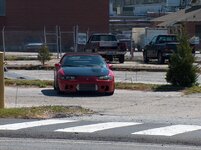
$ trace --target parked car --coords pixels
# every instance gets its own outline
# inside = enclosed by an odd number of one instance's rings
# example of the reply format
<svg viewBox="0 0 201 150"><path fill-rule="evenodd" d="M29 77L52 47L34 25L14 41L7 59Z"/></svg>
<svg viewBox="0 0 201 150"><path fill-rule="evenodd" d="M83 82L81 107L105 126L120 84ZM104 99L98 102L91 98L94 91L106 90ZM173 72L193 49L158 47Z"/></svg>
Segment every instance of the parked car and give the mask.
<svg viewBox="0 0 201 150"><path fill-rule="evenodd" d="M174 51L175 53L177 49L177 46L179 43L177 39L176 35L164 34L166 35L158 35L153 38L149 44L145 46L143 53L144 62L147 63L148 63L150 59L157 59L158 61L158 63L163 64L165 61L165 59L170 59L170 58Z"/></svg>
<svg viewBox="0 0 201 150"><path fill-rule="evenodd" d="M118 41L122 43L125 43L127 51L133 51L134 49L134 41L130 38L132 37L129 37L123 34L117 34L116 36Z"/></svg>
<svg viewBox="0 0 201 150"><path fill-rule="evenodd" d="M84 47L85 52L94 52L99 54L109 61L113 61L113 58L118 58L120 63L124 63L124 55L126 54L127 48L125 43L123 42L119 42L116 37L115 35L107 33L95 33L97 34L92 34L86 44L85 49Z"/></svg>
<svg viewBox="0 0 201 150"><path fill-rule="evenodd" d="M165 34L163 35L158 35L154 37L148 45L146 45L144 50L143 53L144 62L147 63L148 63L150 59L157 59L159 64L164 64L165 60L166 59L170 59L170 58L174 52L177 52L177 46L180 44L178 40L176 35L172 34ZM192 53L194 56L195 52L195 47L196 43L193 43L189 41L189 44L192 50Z"/></svg>
<svg viewBox="0 0 201 150"><path fill-rule="evenodd" d="M55 64L54 79L54 88L57 92L58 94L66 92L66 93L83 92L92 92L103 93L107 95L113 95L115 89L115 85L114 83L115 79L113 71L110 69L110 65L106 63L104 59L98 54L94 53L66 53L61 59L59 63Z"/></svg>
<svg viewBox="0 0 201 150"><path fill-rule="evenodd" d="M38 52L38 50L45 44L43 43L27 43L24 47L25 51L30 52Z"/></svg>

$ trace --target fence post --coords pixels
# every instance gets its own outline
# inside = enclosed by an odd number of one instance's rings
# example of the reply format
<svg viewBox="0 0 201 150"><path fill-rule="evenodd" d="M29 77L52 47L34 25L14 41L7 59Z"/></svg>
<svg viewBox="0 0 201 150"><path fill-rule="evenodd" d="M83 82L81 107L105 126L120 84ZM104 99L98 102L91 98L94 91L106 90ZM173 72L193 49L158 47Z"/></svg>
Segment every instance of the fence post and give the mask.
<svg viewBox="0 0 201 150"><path fill-rule="evenodd" d="M78 38L79 26L77 25L75 26L74 27L74 52L77 52L78 50Z"/></svg>
<svg viewBox="0 0 201 150"><path fill-rule="evenodd" d="M4 108L4 53L2 52L0 52L0 108Z"/></svg>
<svg viewBox="0 0 201 150"><path fill-rule="evenodd" d="M3 49L4 55L5 57L5 50L6 52L5 48L6 50L5 46L6 48L5 43L5 26L3 26L2 33L2 39Z"/></svg>

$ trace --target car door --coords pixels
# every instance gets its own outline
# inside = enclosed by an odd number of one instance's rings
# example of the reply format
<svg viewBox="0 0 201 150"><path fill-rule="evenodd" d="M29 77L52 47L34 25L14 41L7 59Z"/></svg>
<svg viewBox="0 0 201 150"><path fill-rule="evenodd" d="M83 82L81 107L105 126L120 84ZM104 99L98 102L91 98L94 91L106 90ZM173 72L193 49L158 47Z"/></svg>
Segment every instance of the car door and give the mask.
<svg viewBox="0 0 201 150"><path fill-rule="evenodd" d="M147 48L147 55L149 58L153 58L155 56L154 52L155 54L155 47L157 36L153 37L153 38L149 44Z"/></svg>

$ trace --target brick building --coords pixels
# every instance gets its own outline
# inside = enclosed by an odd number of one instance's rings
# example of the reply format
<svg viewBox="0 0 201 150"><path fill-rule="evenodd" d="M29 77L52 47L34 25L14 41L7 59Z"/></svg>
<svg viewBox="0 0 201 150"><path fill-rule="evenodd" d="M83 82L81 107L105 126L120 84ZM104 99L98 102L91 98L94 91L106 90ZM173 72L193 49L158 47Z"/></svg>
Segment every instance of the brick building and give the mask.
<svg viewBox="0 0 201 150"><path fill-rule="evenodd" d="M95 0L97 1L91 0L56 0L58 1L52 0L19 0L21 1L13 0L0 0L2 4L5 8L5 12L1 13L0 21L0 25L11 26L18 26L29 29L34 29L41 28L45 25L48 26L52 26L59 25L71 29L73 25L77 25L77 24L86 29L90 28L92 30L98 30L101 32L107 32L109 28L108 26L109 18L109 4L108 0Z"/></svg>
<svg viewBox="0 0 201 150"><path fill-rule="evenodd" d="M54 30L56 26L60 26L61 31L72 31L74 26L77 25L79 26L79 30L83 32L85 31L94 32L109 32L109 0L56 0L58 1L52 0L0 0L0 27L2 30L5 25L5 32L11 31L43 31L44 27L47 29ZM10 42L7 40L6 42L10 45L17 42ZM7 33L7 37L11 34Z"/></svg>

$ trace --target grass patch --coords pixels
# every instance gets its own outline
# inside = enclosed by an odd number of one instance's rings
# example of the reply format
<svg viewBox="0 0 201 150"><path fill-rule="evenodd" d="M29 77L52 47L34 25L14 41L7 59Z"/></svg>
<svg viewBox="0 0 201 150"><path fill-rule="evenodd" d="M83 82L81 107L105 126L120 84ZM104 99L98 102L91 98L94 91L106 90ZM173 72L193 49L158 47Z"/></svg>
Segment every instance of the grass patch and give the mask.
<svg viewBox="0 0 201 150"><path fill-rule="evenodd" d="M14 118L29 119L33 119L35 118L40 119L57 118L70 117L75 116L90 115L94 113L92 110L86 109L79 106L41 106L39 107L32 107L14 108L10 108L0 109L0 118Z"/></svg>
<svg viewBox="0 0 201 150"><path fill-rule="evenodd" d="M53 81L45 80L27 80L11 79L5 79L5 85L8 86L26 86L24 87L29 86L31 86L43 88L50 86L54 85L53 84Z"/></svg>
<svg viewBox="0 0 201 150"><path fill-rule="evenodd" d="M201 93L201 86L195 86L188 88L184 90L184 93L188 95L189 94Z"/></svg>
<svg viewBox="0 0 201 150"><path fill-rule="evenodd" d="M164 85L149 84L139 83L126 83L116 82L115 85L116 89L134 90L145 91L165 92L174 91L182 91L186 94L201 93L201 86L194 86L189 88L179 87L180 86ZM5 85L8 86L14 86L35 87L43 88L48 87L52 87L53 85L53 81L47 80L28 80L10 79L5 79Z"/></svg>
<svg viewBox="0 0 201 150"><path fill-rule="evenodd" d="M28 57L24 56L20 56L8 55L9 56L5 56L5 60L10 61L24 61L24 60L28 61L31 60L29 61L34 60L38 60L37 57L32 57L26 56Z"/></svg>
<svg viewBox="0 0 201 150"><path fill-rule="evenodd" d="M151 84L136 83L123 83L119 82L118 84L118 81L115 85L116 89L120 89L131 90L137 90L148 91L152 91L155 87L156 89L157 85Z"/></svg>

